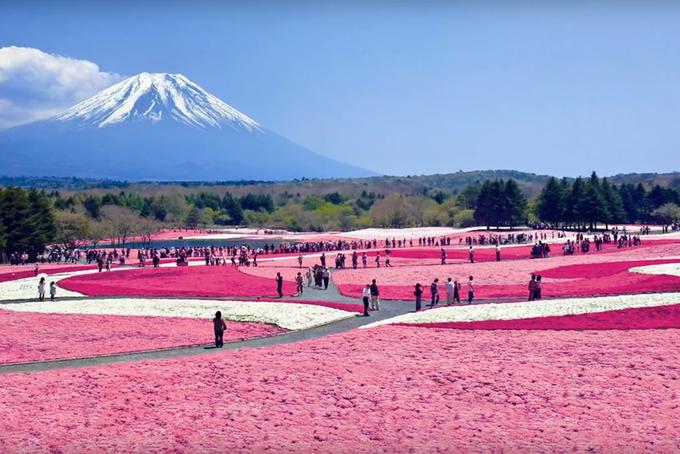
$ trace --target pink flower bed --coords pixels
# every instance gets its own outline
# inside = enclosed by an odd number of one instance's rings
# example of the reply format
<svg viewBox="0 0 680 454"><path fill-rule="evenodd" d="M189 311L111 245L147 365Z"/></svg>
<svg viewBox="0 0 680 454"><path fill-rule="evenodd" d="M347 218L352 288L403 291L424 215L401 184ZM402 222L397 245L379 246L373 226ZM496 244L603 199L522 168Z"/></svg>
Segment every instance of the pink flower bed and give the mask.
<svg viewBox="0 0 680 454"><path fill-rule="evenodd" d="M128 316L51 314L5 311L0 309L0 324L2 331L0 338L0 364L84 357L203 344L210 344L213 340L211 319ZM224 340L237 340L274 335L286 331L281 328L265 324L232 322L227 321L227 329Z"/></svg>
<svg viewBox="0 0 680 454"><path fill-rule="evenodd" d="M596 313L561 316L554 316L509 320L494 320L470 322L417 323L405 323L400 325L430 328L440 328L470 330L619 330L644 329L680 328L680 304L668 306L635 308Z"/></svg>
<svg viewBox="0 0 680 454"><path fill-rule="evenodd" d="M672 243L639 248L625 248L613 253L572 256L554 256L548 259L524 260L511 260L500 262L460 263L441 266L397 266L393 268L372 268L368 270L343 270L333 274L333 278L341 293L348 296L356 296L370 279L377 279L383 297L390 299L412 299L415 282L428 286L437 277L442 285L449 276L464 283L471 274L475 278L477 298L525 297L527 285L531 273L541 274L544 278L544 296L575 296L604 295L677 290L680 282L678 277L658 275L644 275L626 272L631 267L659 263L673 263L675 259L649 260L680 256L680 243Z"/></svg>
<svg viewBox="0 0 680 454"><path fill-rule="evenodd" d="M674 452L680 450L680 426L674 423L678 417L679 330L556 332L530 331L474 332L400 327L361 330L300 343L247 351L225 352L193 358L120 364L103 367L0 376L0 451L7 452L222 452L520 452Z"/></svg>
<svg viewBox="0 0 680 454"><path fill-rule="evenodd" d="M275 270L268 279L243 273L230 266L196 266L192 267L150 268L126 270L113 273L101 273L76 276L60 281L59 286L72 291L94 296L163 296L167 295L184 296L232 296L236 297L253 296L272 297L276 296ZM285 281L283 287L284 296L295 294L296 288L294 283Z"/></svg>
<svg viewBox="0 0 680 454"><path fill-rule="evenodd" d="M27 266L0 266L0 282L3 282L32 277L35 276L34 265L29 265ZM39 273L45 273L49 275L53 274L74 272L83 270L96 269L97 265L83 265L61 264L44 264L40 266Z"/></svg>

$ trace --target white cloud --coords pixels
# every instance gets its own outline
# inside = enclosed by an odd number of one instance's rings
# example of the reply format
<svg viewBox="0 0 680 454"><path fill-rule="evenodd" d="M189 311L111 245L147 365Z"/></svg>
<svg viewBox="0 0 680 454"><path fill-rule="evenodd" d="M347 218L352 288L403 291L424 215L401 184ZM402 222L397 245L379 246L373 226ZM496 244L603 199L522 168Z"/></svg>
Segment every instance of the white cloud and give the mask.
<svg viewBox="0 0 680 454"><path fill-rule="evenodd" d="M101 71L97 64L89 61L45 53L39 49L10 46L0 48L0 129L6 128L48 117L61 111L122 79L120 75Z"/></svg>

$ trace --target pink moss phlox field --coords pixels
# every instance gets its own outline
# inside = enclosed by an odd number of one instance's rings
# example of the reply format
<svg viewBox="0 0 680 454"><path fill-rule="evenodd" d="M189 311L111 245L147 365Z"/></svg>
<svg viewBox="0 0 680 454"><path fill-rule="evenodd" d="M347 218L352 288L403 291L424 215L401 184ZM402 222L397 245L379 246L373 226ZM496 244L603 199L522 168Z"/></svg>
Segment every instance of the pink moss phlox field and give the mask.
<svg viewBox="0 0 680 454"><path fill-rule="evenodd" d="M275 270L269 279L245 274L230 266L195 266L193 267L150 268L128 270L111 273L101 273L77 276L60 281L59 285L65 289L93 296L158 296L167 295L200 296L253 296L272 297L276 296ZM294 282L285 281L282 292L286 295L293 295L296 290Z"/></svg>
<svg viewBox="0 0 680 454"><path fill-rule="evenodd" d="M677 452L680 448L680 362L676 347L680 342L680 330L588 331L479 331L472 335L466 331L395 326L364 330L265 349L230 352L185 359L119 364L103 367L0 376L0 451L43 452L266 452L551 452Z"/></svg>
<svg viewBox="0 0 680 454"><path fill-rule="evenodd" d="M33 266L30 266L0 266L0 282L4 282L36 276ZM74 272L92 269L96 269L96 265L81 265L59 264L45 264L40 266L39 273L45 273L49 275L53 274Z"/></svg>
<svg viewBox="0 0 680 454"><path fill-rule="evenodd" d="M53 314L5 311L0 309L0 324L2 331L0 338L0 364L35 361L84 357L203 344L212 343L212 320L208 319L164 317ZM233 322L227 321L227 330L224 336L225 341L236 340L274 335L286 331L281 328L266 324Z"/></svg>
<svg viewBox="0 0 680 454"><path fill-rule="evenodd" d="M670 258L680 256L680 243L676 242L652 246L641 248L626 248L614 253L572 256L554 256L547 259L525 260L509 260L500 262L460 263L441 266L409 266L363 270L343 270L333 274L333 279L342 294L349 296L359 295L366 281L375 278L380 286L382 297L390 299L413 299L413 285L417 282L427 285L436 277L443 283L449 276L464 283L469 275L473 275L476 283L476 298L526 297L528 279L533 272L544 276L544 296L580 296L659 292L677 290L680 285L680 278L666 275L643 275L626 271L632 267L664 263L673 263L679 260ZM613 265L622 262L626 264Z"/></svg>
<svg viewBox="0 0 680 454"><path fill-rule="evenodd" d="M417 323L405 323L400 325L430 328L440 328L470 330L615 330L680 328L680 304L668 306L633 308L604 312L562 316L554 316L509 320L491 320L471 322L448 322L415 324Z"/></svg>

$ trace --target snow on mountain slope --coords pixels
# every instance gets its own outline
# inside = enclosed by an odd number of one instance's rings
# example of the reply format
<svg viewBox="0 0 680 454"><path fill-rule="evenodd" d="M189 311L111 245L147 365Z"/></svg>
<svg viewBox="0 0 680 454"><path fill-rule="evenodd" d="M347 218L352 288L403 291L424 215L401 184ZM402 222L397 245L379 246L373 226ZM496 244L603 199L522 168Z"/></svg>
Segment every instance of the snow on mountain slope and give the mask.
<svg viewBox="0 0 680 454"><path fill-rule="evenodd" d="M155 122L171 119L191 126L220 128L225 126L240 127L252 132L261 132L261 127L253 120L204 90L181 74L153 73L145 72L122 81L77 104L54 118L59 121L75 121L82 125L92 125L100 128L123 122L144 120Z"/></svg>
<svg viewBox="0 0 680 454"><path fill-rule="evenodd" d="M114 85L52 118L9 129L0 132L0 175L15 176L70 176L105 178L133 181L170 181L287 180L299 178L326 178L368 176L374 173L313 152L270 131L179 74L142 73Z"/></svg>

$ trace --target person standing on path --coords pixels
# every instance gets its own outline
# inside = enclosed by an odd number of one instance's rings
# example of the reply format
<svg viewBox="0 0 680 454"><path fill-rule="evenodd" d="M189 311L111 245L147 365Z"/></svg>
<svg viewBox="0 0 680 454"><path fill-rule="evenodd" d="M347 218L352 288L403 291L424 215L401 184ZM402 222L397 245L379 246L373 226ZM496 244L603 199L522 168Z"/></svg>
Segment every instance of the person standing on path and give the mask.
<svg viewBox="0 0 680 454"><path fill-rule="evenodd" d="M50 284L49 290L50 298L51 301L54 301L56 296L56 284L53 280Z"/></svg>
<svg viewBox="0 0 680 454"><path fill-rule="evenodd" d="M499 262L501 261L501 250L498 244L497 244L495 248L495 253L496 261Z"/></svg>
<svg viewBox="0 0 680 454"><path fill-rule="evenodd" d="M299 273L298 271L296 278L297 289L297 293L298 295L302 295L304 286L303 283L303 278L300 271Z"/></svg>
<svg viewBox="0 0 680 454"><path fill-rule="evenodd" d="M431 284L430 290L431 292L431 302L430 307L433 307L439 303L438 281L437 277Z"/></svg>
<svg viewBox="0 0 680 454"><path fill-rule="evenodd" d="M535 299L536 291L536 277L533 273L532 275L528 285L528 291L529 295L528 297L528 301L532 301Z"/></svg>
<svg viewBox="0 0 680 454"><path fill-rule="evenodd" d="M367 267L367 263L368 259L366 252L363 252L362 255L362 262L363 268L365 268Z"/></svg>
<svg viewBox="0 0 680 454"><path fill-rule="evenodd" d="M453 289L452 304L454 301L461 304L460 295L460 287L461 287L460 283L457 282L459 281L454 281L453 285Z"/></svg>
<svg viewBox="0 0 680 454"><path fill-rule="evenodd" d="M38 288L38 297L39 301L44 301L45 293L45 278L41 277L39 281Z"/></svg>
<svg viewBox="0 0 680 454"><path fill-rule="evenodd" d="M357 269L358 263L358 256L356 251L353 251L351 259L352 263L352 267L355 271Z"/></svg>
<svg viewBox="0 0 680 454"><path fill-rule="evenodd" d="M215 341L216 348L219 348L223 346L223 334L226 329L226 325L222 317L221 311L217 311L213 320L214 327Z"/></svg>
<svg viewBox="0 0 680 454"><path fill-rule="evenodd" d="M449 277L445 285L446 297L446 304L449 305L452 303L453 299L454 287L454 283L450 277Z"/></svg>
<svg viewBox="0 0 680 454"><path fill-rule="evenodd" d="M375 279L373 279L371 285L370 284L371 306L371 310L378 311L379 311L379 290Z"/></svg>
<svg viewBox="0 0 680 454"><path fill-rule="evenodd" d="M542 296L542 277L539 275L537 275L536 278L535 290L535 294L534 299L536 300L540 300Z"/></svg>
<svg viewBox="0 0 680 454"><path fill-rule="evenodd" d="M447 254L444 248L441 248L441 254L440 252L441 258L441 265L445 265L446 264Z"/></svg>
<svg viewBox="0 0 680 454"><path fill-rule="evenodd" d="M474 297L474 289L473 276L469 276L468 287L468 304L472 304Z"/></svg>
<svg viewBox="0 0 680 454"><path fill-rule="evenodd" d="M306 272L307 283L307 287L310 288L312 286L314 278L314 275L312 267L308 267L307 274Z"/></svg>
<svg viewBox="0 0 680 454"><path fill-rule="evenodd" d="M469 252L469 259L470 263L474 263L474 250L472 246L470 246L469 249L468 254Z"/></svg>
<svg viewBox="0 0 680 454"><path fill-rule="evenodd" d="M330 272L328 268L324 268L323 273L323 278L324 290L327 290L328 288L329 283L330 279Z"/></svg>
<svg viewBox="0 0 680 454"><path fill-rule="evenodd" d="M326 258L325 253L322 253L321 257L320 255L320 259L321 267L324 268L326 267Z"/></svg>
<svg viewBox="0 0 680 454"><path fill-rule="evenodd" d="M301 255L299 255L297 260L299 265L300 270L302 268L303 260L303 256Z"/></svg>
<svg viewBox="0 0 680 454"><path fill-rule="evenodd" d="M380 268L380 261L381 257L379 252L376 254L375 261L377 268Z"/></svg>
<svg viewBox="0 0 680 454"><path fill-rule="evenodd" d="M282 290L283 283L283 279L280 273L281 272L277 272L276 278L277 290L278 297L281 298L283 297Z"/></svg>
<svg viewBox="0 0 680 454"><path fill-rule="evenodd" d="M415 288L414 292L416 308L415 307L416 312L421 310L422 298L423 291L422 287L420 283L415 284Z"/></svg>
<svg viewBox="0 0 680 454"><path fill-rule="evenodd" d="M370 314L368 313L370 300L371 293L370 286L371 285L367 284L362 293L362 297L364 308L364 316L369 316Z"/></svg>

